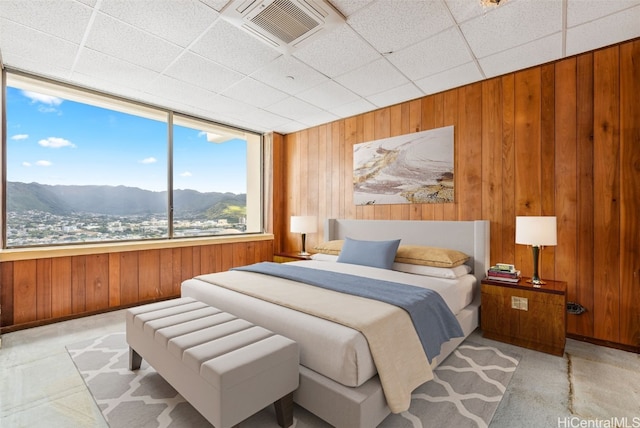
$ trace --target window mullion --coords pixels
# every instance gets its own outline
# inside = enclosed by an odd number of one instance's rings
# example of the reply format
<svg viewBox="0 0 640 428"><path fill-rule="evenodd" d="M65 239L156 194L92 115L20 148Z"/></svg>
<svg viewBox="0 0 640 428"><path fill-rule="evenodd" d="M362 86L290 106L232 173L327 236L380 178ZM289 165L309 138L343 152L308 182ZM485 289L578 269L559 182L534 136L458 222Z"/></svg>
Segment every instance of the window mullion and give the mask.
<svg viewBox="0 0 640 428"><path fill-rule="evenodd" d="M168 186L167 190L168 226L168 238L174 238L174 224L173 219L174 215L173 190L173 119L174 117L173 112L168 112L167 125L168 129L166 134L168 139L167 144L168 155L167 166L168 170L167 172Z"/></svg>

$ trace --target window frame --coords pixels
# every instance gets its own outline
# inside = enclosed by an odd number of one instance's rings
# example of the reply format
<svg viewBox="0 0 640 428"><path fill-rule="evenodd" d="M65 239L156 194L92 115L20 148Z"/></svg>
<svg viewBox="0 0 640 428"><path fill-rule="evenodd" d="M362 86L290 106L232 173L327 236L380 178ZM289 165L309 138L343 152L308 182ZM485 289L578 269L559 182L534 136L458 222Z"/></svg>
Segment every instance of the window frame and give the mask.
<svg viewBox="0 0 640 428"><path fill-rule="evenodd" d="M0 74L1 93L0 114L2 122L0 148L0 161L2 170L0 176L0 251L25 251L61 247L68 248L83 247L125 246L150 243L153 248L157 242L176 241L175 244L201 241L207 242L220 240L224 241L234 237L243 238L265 234L264 197L264 133L228 125L187 113L137 101L87 88L84 88L16 70L3 68ZM59 95L63 99L100 107L137 116L163 121L167 127L167 139L166 143L167 157L167 204L166 208L167 220L167 237L143 239L124 239L83 242L63 242L38 245L16 245L8 246L7 239L7 123L7 98L6 88L13 79L42 88ZM254 158L257 151L257 159L250 159L249 146L246 154L247 172L246 204L248 209L250 192L249 175L258 180L258 194L251 198L254 208L254 212L258 217L257 231L190 236L174 236L174 175L173 142L174 115L189 121L203 123L214 128L228 129L232 133L241 133L250 135L252 139ZM247 137L247 146L251 143Z"/></svg>

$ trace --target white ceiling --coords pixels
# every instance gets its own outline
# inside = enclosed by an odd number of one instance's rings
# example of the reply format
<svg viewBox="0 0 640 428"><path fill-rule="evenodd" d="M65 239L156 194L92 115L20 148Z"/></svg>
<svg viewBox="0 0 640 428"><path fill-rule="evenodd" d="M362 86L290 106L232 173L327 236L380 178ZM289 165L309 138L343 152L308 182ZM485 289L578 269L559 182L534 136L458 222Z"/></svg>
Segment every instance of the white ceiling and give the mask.
<svg viewBox="0 0 640 428"><path fill-rule="evenodd" d="M0 0L0 60L8 68L20 70L256 131L276 131L284 134L317 125L627 40L640 37L640 0L503 0L498 7L483 8L478 0L329 0L346 18L346 23L286 56L219 17L227 0Z"/></svg>

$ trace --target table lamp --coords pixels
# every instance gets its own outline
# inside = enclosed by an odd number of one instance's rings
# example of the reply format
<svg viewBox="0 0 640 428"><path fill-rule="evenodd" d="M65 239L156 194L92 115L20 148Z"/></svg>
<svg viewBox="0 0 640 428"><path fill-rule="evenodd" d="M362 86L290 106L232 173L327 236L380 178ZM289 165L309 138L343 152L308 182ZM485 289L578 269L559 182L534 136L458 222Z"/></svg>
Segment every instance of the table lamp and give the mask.
<svg viewBox="0 0 640 428"><path fill-rule="evenodd" d="M533 275L530 281L533 285L539 287L546 283L539 278L538 273L539 252L545 246L553 246L557 245L557 228L555 216L516 216L516 227L515 240L517 244L531 245L533 253Z"/></svg>
<svg viewBox="0 0 640 428"><path fill-rule="evenodd" d="M306 251L306 233L313 233L317 232L317 220L316 216L291 216L290 231L293 233L301 233L302 243L301 251L297 254L305 256L311 255Z"/></svg>

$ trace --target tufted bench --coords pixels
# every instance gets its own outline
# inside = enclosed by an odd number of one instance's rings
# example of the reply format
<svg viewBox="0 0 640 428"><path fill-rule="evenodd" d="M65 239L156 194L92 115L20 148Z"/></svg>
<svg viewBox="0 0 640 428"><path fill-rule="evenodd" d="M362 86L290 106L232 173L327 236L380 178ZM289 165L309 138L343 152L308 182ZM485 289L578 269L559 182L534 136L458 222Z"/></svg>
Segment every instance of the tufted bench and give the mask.
<svg viewBox="0 0 640 428"><path fill-rule="evenodd" d="M180 298L131 308L126 311L126 335L129 346L129 366L131 370L139 369L143 358L216 428L227 428L235 425L271 404L275 404L278 423L285 428L293 423L293 392L299 385L299 346L291 340L191 298Z"/></svg>

